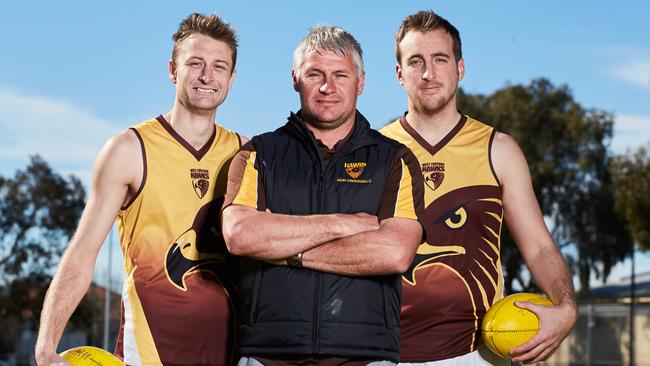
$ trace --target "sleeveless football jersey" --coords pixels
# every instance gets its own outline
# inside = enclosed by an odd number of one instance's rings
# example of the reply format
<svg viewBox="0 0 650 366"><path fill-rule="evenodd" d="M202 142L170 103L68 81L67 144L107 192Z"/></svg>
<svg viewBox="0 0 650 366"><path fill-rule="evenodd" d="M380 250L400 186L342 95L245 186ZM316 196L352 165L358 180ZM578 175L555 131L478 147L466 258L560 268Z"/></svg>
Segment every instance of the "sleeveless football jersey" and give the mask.
<svg viewBox="0 0 650 366"><path fill-rule="evenodd" d="M480 323L487 309L502 296L503 283L500 259L500 235L503 216L500 184L493 169L490 158L490 149L495 132L492 128L464 115L456 126L436 146L432 146L412 128L404 117L383 128L380 132L408 146L418 159L425 182L425 218L426 242L419 246L412 265L403 275L403 302L401 316L401 362L435 361L461 355L476 350L480 332Z"/></svg>
<svg viewBox="0 0 650 366"><path fill-rule="evenodd" d="M241 145L239 136L215 124L214 133L204 147L197 151L179 135L163 117L159 116L132 127L142 146L144 169L143 182L134 197L119 213L117 221L124 258L125 274L122 297L122 322L117 344L117 353L129 365L227 365L232 357L232 340L234 336L234 308L233 266L221 234L220 211L226 187L228 167L232 158Z"/></svg>

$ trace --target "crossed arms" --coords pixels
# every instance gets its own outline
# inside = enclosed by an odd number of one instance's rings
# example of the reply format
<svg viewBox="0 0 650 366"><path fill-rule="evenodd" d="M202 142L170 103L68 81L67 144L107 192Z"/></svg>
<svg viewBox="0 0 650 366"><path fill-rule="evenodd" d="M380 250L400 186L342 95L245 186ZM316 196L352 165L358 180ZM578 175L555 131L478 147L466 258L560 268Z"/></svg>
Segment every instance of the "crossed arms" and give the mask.
<svg viewBox="0 0 650 366"><path fill-rule="evenodd" d="M277 214L261 211L244 205L230 205L223 212L223 232L225 240L231 253L273 263L284 263L286 258L303 253L303 264L306 268L345 275L377 275L401 273L407 269L411 262L422 235L421 225L415 220L403 218L389 218L378 222L377 217L365 214L337 214L300 216Z"/></svg>
<svg viewBox="0 0 650 366"><path fill-rule="evenodd" d="M287 215L261 210L246 197L251 195L243 191L254 189L258 182L247 181L250 172L256 169L251 157L252 146L248 145L248 150L244 149L237 154L231 164L229 175L228 191L226 195L226 206L222 213L224 239L231 253L277 264L284 264L286 258L302 253L303 266L310 269L352 276L377 275L401 273L407 269L422 238L422 227L416 219L396 216L381 219L364 213L346 214L300 215ZM398 176L396 182L386 182L387 189L403 183L402 178ZM412 184L422 184L422 180L415 178ZM421 206L422 196L414 198ZM422 189L417 190L421 196Z"/></svg>

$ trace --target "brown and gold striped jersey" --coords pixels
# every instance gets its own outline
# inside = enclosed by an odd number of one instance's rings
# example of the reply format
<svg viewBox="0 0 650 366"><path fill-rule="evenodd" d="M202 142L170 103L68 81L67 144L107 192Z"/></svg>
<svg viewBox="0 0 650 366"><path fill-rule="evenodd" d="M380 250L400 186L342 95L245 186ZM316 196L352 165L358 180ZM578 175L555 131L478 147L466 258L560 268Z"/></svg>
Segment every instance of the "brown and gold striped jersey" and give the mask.
<svg viewBox="0 0 650 366"><path fill-rule="evenodd" d="M495 132L493 128L464 115L454 128L433 147L409 125L406 116L384 127L380 132L408 146L418 159L425 182L425 219L426 241L420 245L412 265L403 276L403 302L401 314L401 362L412 362L441 360L465 354L476 349L479 336L480 323L487 309L502 296L503 283L500 259L500 236L503 214L500 184L491 163L490 150Z"/></svg>
<svg viewBox="0 0 650 366"><path fill-rule="evenodd" d="M127 365L225 365L230 362L234 327L232 274L231 261L221 234L220 211L226 189L227 173L230 161L241 145L240 136L215 124L214 133L202 149L196 150L179 135L163 117L159 117L139 124L132 128L140 141L143 154L144 172L141 187L130 202L119 212L117 221L124 258L125 277L122 298L123 314L117 348L118 355L123 356Z"/></svg>

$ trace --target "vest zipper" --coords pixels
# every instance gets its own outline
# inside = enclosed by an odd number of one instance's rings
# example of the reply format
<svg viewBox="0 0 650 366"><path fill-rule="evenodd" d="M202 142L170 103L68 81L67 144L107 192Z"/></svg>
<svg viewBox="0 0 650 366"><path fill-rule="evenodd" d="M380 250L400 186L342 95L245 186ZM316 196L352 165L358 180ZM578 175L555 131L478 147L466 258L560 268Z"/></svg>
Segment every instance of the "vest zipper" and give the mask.
<svg viewBox="0 0 650 366"><path fill-rule="evenodd" d="M311 138L312 145L319 162L320 170L317 194L318 194L317 207L317 214L323 214L324 196L325 192L324 189L326 174L327 170L341 157L352 153L358 149L373 144L371 143L363 143L356 146L349 150L342 150L335 152L334 156L330 159L330 163L326 167L315 140ZM317 354L320 349L318 338L321 306L320 301L320 295L322 284L322 279L323 273L319 272L316 272L316 278L317 284L314 293L314 302L315 306L313 314L312 352L313 354Z"/></svg>
<svg viewBox="0 0 650 366"><path fill-rule="evenodd" d="M313 320L314 324L313 326L312 345L312 353L317 354L320 349L318 337L319 330L320 312L320 289L322 285L322 273L317 272L317 283L315 293L315 302L316 306L314 310L314 316Z"/></svg>
<svg viewBox="0 0 650 366"><path fill-rule="evenodd" d="M313 316L312 352L313 354L317 354L319 351L319 343L318 339L320 315L320 291L322 283L322 272L316 272L317 282L314 294L314 304L315 304ZM320 173L318 185L318 205L317 209L319 213L322 213L323 208L324 196L325 168L320 154L318 154L320 162Z"/></svg>

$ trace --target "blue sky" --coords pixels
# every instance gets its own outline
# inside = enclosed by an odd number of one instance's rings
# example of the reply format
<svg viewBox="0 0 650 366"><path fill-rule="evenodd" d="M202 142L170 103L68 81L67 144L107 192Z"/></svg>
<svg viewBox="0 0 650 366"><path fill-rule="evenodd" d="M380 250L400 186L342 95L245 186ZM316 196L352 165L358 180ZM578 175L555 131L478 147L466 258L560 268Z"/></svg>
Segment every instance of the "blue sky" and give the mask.
<svg viewBox="0 0 650 366"><path fill-rule="evenodd" d="M326 2L274 1L66 1L46 2L5 0L0 13L0 38L2 46L0 63L0 175L10 175L27 164L29 155L39 153L59 172L78 175L87 183L95 155L110 136L137 122L168 111L173 103L174 89L167 76L167 62L171 53L171 38L180 20L192 12L217 13L237 28L240 41L237 78L226 102L218 109L217 120L224 126L249 136L276 128L299 103L290 81L293 49L311 26L320 23L339 25L353 33L363 47L366 67L366 87L359 101L359 108L376 128L404 112L407 100L395 77L394 34L404 16L422 9L433 9L456 25L461 33L466 70L461 86L469 93L490 93L509 84L527 83L534 78L547 76L554 84L568 84L577 101L587 108L598 108L615 114L616 124L612 148L619 153L650 141L650 39L646 26L650 3L642 0L613 2L598 0L555 1L509 0L490 3L483 1L375 1L331 0ZM650 270L650 259L645 255L638 270ZM614 277L624 275L628 270L626 263L615 270ZM98 266L99 274L106 269L103 249Z"/></svg>

